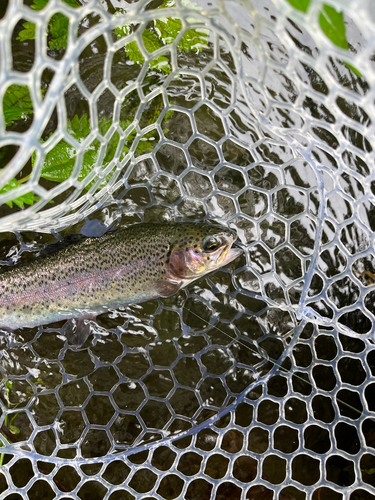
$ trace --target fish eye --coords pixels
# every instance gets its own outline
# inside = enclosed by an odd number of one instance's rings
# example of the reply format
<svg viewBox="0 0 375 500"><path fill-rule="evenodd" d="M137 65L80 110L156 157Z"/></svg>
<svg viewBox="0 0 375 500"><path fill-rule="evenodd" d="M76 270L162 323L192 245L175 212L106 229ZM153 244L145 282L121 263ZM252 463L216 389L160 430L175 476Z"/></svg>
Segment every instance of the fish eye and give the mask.
<svg viewBox="0 0 375 500"><path fill-rule="evenodd" d="M218 238L214 236L208 236L203 242L202 247L203 251L208 252L212 252L218 249L221 245L221 240Z"/></svg>

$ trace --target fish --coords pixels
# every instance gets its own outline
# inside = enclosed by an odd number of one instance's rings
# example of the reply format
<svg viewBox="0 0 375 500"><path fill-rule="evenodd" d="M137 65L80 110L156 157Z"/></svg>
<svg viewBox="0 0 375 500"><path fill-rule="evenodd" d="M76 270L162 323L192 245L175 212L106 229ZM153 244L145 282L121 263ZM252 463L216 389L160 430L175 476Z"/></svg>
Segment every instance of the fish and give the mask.
<svg viewBox="0 0 375 500"><path fill-rule="evenodd" d="M108 233L98 238L86 238L55 252L6 269L0 275L0 327L10 330L47 324L70 319L92 319L108 310L161 297L171 296L195 280L224 266L235 259L242 253L242 249L231 247L238 237L235 231L219 225L202 222L178 222L174 223L140 223Z"/></svg>

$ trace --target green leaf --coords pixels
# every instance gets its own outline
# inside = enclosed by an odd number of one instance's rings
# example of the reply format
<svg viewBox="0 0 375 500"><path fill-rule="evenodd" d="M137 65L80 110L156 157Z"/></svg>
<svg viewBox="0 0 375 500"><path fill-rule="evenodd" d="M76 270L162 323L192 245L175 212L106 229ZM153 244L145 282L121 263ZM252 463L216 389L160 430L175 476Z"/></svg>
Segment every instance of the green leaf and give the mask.
<svg viewBox="0 0 375 500"><path fill-rule="evenodd" d="M305 13L307 10L310 4L310 1L312 0L287 0L289 4L293 6L296 9Z"/></svg>
<svg viewBox="0 0 375 500"><path fill-rule="evenodd" d="M35 10L40 10L44 8L48 3L49 0L34 0L33 4L30 6ZM64 2L65 3L71 7L76 8L81 6L78 2L77 0L63 0Z"/></svg>
<svg viewBox="0 0 375 500"><path fill-rule="evenodd" d="M131 42L125 46L126 53L130 60L137 64L141 64L144 62L144 58L140 50L136 41Z"/></svg>
<svg viewBox="0 0 375 500"><path fill-rule="evenodd" d="M77 152L75 148L62 139L53 149L47 153L42 169L41 175L44 179L57 182L62 182L70 177L76 162ZM88 147L86 147L78 177L79 181L84 180L93 169L97 163L99 153L101 145L98 140L94 140ZM71 122L68 120L67 128L69 132L80 144L90 132L90 123L86 114L80 118L76 115ZM102 164L104 170L115 156L118 146L120 138L119 132L115 131L107 141L106 152ZM150 151L154 148L157 132L154 130L144 135L137 147L137 155ZM136 130L133 130L128 136L121 151L119 153L120 159L128 152L136 134ZM99 122L98 127L101 134L105 135L112 125L112 121L102 117ZM119 122L123 130L127 128L131 121ZM101 182L100 186L104 185L110 179L111 173ZM92 180L84 189L89 189L96 180ZM34 166L36 158L33 154L32 161L32 165Z"/></svg>
<svg viewBox="0 0 375 500"><path fill-rule="evenodd" d="M62 182L70 177L76 161L77 153L76 149L64 140L62 140L50 151L47 154L42 169L41 176L46 179L57 182ZM90 132L91 128L87 114L84 114L80 119L76 114L72 121L68 120L67 129L70 134L80 143L85 139ZM100 145L99 141L95 141L87 147L84 154L80 172L78 176L78 180L83 180L92 170L96 162ZM35 158L32 161L34 166Z"/></svg>
<svg viewBox="0 0 375 500"><path fill-rule="evenodd" d="M28 87L26 86L14 85L9 86L4 95L3 104L3 111L5 119L5 122L7 126L11 125L14 121L26 118L33 113L33 106Z"/></svg>
<svg viewBox="0 0 375 500"><path fill-rule="evenodd" d="M119 39L127 36L133 32L132 27L132 25L121 25L123 26L116 27L114 30L115 33ZM119 14L123 14L123 12L119 12ZM117 13L116 11L116 13L115 16Z"/></svg>
<svg viewBox="0 0 375 500"><path fill-rule="evenodd" d="M52 39L49 42L49 46L51 50L58 50L62 48L64 49L67 47L67 43L69 24L69 19L61 13L56 13L51 18L48 27L49 35ZM35 23L25 22L23 25L23 29L19 34L18 40L22 41L35 39ZM43 9L47 4L49 0L34 0L34 2L31 6L33 9L38 11ZM80 7L80 4L75 0L63 0L68 6L75 8Z"/></svg>
<svg viewBox="0 0 375 500"><path fill-rule="evenodd" d="M346 30L344 20L343 13L335 10L335 8L327 4L324 4L319 16L319 22L322 30L329 39L338 47L348 50L348 43L346 37ZM306 12L310 4L310 0L287 0L294 8L303 12ZM344 61L344 64L357 76L361 78L363 76L360 71L348 62Z"/></svg>
<svg viewBox="0 0 375 500"><path fill-rule="evenodd" d="M69 26L69 19L62 14L58 13L54 14L50 21L49 28L50 34L52 38L49 42L49 46L51 50L58 50L62 48L66 49L67 45Z"/></svg>
<svg viewBox="0 0 375 500"><path fill-rule="evenodd" d="M186 31L178 44L178 50L187 52L191 50L195 50L202 51L202 48L208 46L208 31L204 30L196 30L192 29ZM182 28L181 20L177 18L163 18L155 21L155 29L164 44L170 44L176 39Z"/></svg>
<svg viewBox="0 0 375 500"><path fill-rule="evenodd" d="M155 20L155 29L158 35L162 40L164 44L169 44L173 42L178 35L181 30L182 26L181 20L176 18L164 18Z"/></svg>
<svg viewBox="0 0 375 500"><path fill-rule="evenodd" d="M155 145L155 141L149 140L150 139L148 135L148 133L146 136L142 137L138 144L136 149L135 154L136 157L142 154L152 151ZM152 135L151 138L153 137Z"/></svg>
<svg viewBox="0 0 375 500"><path fill-rule="evenodd" d="M187 30L184 34L181 40L178 45L179 50L187 52L191 50L196 50L201 52L203 48L208 46L208 30Z"/></svg>
<svg viewBox="0 0 375 500"><path fill-rule="evenodd" d="M142 36L142 40L145 48L150 54L164 46L173 43L183 27L180 19L176 18L161 18L154 21L154 28L148 28L143 31ZM201 51L203 47L208 46L208 30L191 29L186 31L178 44L178 49L186 51L193 50ZM124 47L130 60L137 64L144 64L144 57L136 41L132 41ZM172 71L168 56L161 55L150 61L150 67L168 74ZM122 38L131 34L133 29L132 25L124 25L115 29L115 32L118 38ZM184 5L196 10L201 10L202 8L193 3L188 0L184 0ZM171 7L175 6L174 0L165 0L159 8Z"/></svg>
<svg viewBox="0 0 375 500"><path fill-rule="evenodd" d="M22 42L27 40L31 40L35 39L35 23L26 22L22 24L24 29L19 32L19 36L16 39Z"/></svg>
<svg viewBox="0 0 375 500"><path fill-rule="evenodd" d="M20 429L14 425L10 424L9 426L9 430L12 434L16 435L20 433Z"/></svg>
<svg viewBox="0 0 375 500"><path fill-rule="evenodd" d="M145 47L148 52L151 53L157 50L163 46L163 43L154 31L150 29L145 29L142 35L142 39ZM171 73L171 67L169 63L169 59L163 55L161 55L151 61L149 66L153 69L157 69L166 73Z"/></svg>
<svg viewBox="0 0 375 500"><path fill-rule="evenodd" d="M363 76L354 66L349 63L345 61L344 62L344 63L347 67L349 69L355 73L360 79Z"/></svg>
<svg viewBox="0 0 375 500"><path fill-rule="evenodd" d="M71 7L76 8L81 7L80 3L76 0L63 0L65 3Z"/></svg>
<svg viewBox="0 0 375 500"><path fill-rule="evenodd" d="M80 119L76 114L71 122L69 119L67 128L70 133L80 142L88 136L91 130L90 121L86 113Z"/></svg>
<svg viewBox="0 0 375 500"><path fill-rule="evenodd" d="M69 178L73 170L76 161L77 153L76 149L64 140L62 140L52 149L46 155L42 169L41 176L45 179L57 182L62 182ZM76 114L72 121L68 120L67 128L69 133L79 142L83 142L90 132L90 121L85 113L80 119ZM97 156L97 149L95 154L91 146L86 151L83 159L81 171L78 177L79 180L83 180L92 169ZM35 158L33 158L32 163L34 167ZM90 170L89 163L91 167Z"/></svg>
<svg viewBox="0 0 375 500"><path fill-rule="evenodd" d="M77 153L76 149L66 142L61 140L46 156L42 169L41 175L44 179L57 182L62 182L68 179L71 175L76 161ZM86 148L83 158L82 164L78 176L78 180L81 181L90 173L95 166L100 145L99 141L95 141Z"/></svg>
<svg viewBox="0 0 375 500"><path fill-rule="evenodd" d="M13 202L20 208L24 208L24 204L31 205L37 200L41 199L32 192L25 194L15 198L5 203L11 208L13 208ZM18 187L19 185L17 180L13 179L0 189L0 194L6 193ZM6 385L9 389L11 386L9 387Z"/></svg>
<svg viewBox="0 0 375 500"><path fill-rule="evenodd" d="M158 37L156 33L150 29L145 29L142 34L142 37L143 43L146 49L149 53L151 53L158 49L162 47L163 45L161 41Z"/></svg>
<svg viewBox="0 0 375 500"><path fill-rule="evenodd" d="M196 50L200 51L208 45L208 37L209 33L208 30L202 29L192 29L186 31L178 45L179 50L182 51ZM176 18L166 18L162 19L155 20L155 28L165 44L168 44L173 42L180 32L182 28L182 23L180 19ZM182 0L183 5L194 10L202 10L202 7L197 6L197 4L188 0ZM174 7L175 5L174 0L165 0L159 8Z"/></svg>
<svg viewBox="0 0 375 500"><path fill-rule="evenodd" d="M103 117L99 120L98 127L99 131L101 134L101 135L105 136L109 129L112 123L112 121L111 120L107 120L107 118ZM90 128L90 124L88 121L88 125Z"/></svg>
<svg viewBox="0 0 375 500"><path fill-rule="evenodd" d="M42 169L41 176L45 179L58 182L62 182L68 178L69 178L74 167L77 153L75 148L73 147L65 141L60 141L52 150L47 153ZM34 160L33 165L34 167Z"/></svg>
<svg viewBox="0 0 375 500"><path fill-rule="evenodd" d="M323 8L320 13L319 18L319 22L322 30L325 34L335 45L344 49L348 49L348 45L346 37L346 31L344 21L343 13L335 10L335 8L327 4L323 4Z"/></svg>
<svg viewBox="0 0 375 500"><path fill-rule="evenodd" d="M42 10L47 4L49 0L34 0L33 4L30 6L35 10Z"/></svg>
<svg viewBox="0 0 375 500"><path fill-rule="evenodd" d="M159 57L151 61L150 62L150 67L157 70L161 71L167 74L171 72L171 67L169 61L169 60L166 56L160 55Z"/></svg>
<svg viewBox="0 0 375 500"><path fill-rule="evenodd" d="M368 469L361 469L362 472L366 472L365 473L370 475L375 474L375 468L372 468Z"/></svg>
<svg viewBox="0 0 375 500"><path fill-rule="evenodd" d="M118 38L122 38L127 36L134 32L134 25L132 24L124 24L126 25L119 26L114 29L114 31ZM114 14L115 17L120 17L120 15L123 19L126 13L126 11L125 10L121 8L117 8L115 13Z"/></svg>
<svg viewBox="0 0 375 500"><path fill-rule="evenodd" d="M156 33L149 29L145 29L142 35L142 39L145 47L147 51L151 53L163 46L162 42L161 42ZM144 62L144 58L140 50L136 41L133 41L125 46L126 53L130 60L137 64L141 64ZM170 73L171 69L169 62L169 59L165 56L161 55L151 61L150 62L150 67L154 69L160 70L166 73Z"/></svg>
<svg viewBox="0 0 375 500"><path fill-rule="evenodd" d="M107 143L106 149L106 153L103 161L103 165L106 166L114 158L120 138L119 132L115 131L110 138ZM106 122L109 124L110 126L110 122Z"/></svg>
<svg viewBox="0 0 375 500"><path fill-rule="evenodd" d="M45 179L57 182L62 182L70 177L76 162L77 154L76 149L65 141L63 139L47 154L42 169L41 176ZM81 167L78 176L78 180L83 181L96 165L100 148L100 141L94 140L85 150ZM70 134L80 143L87 137L91 129L90 122L86 113L80 119L76 114L72 121L68 120L67 128ZM120 137L118 133L114 133L108 141L106 153L103 163L103 169L112 160L115 154ZM103 117L98 124L100 133L105 136L111 125L112 122ZM92 184L92 182L84 188L89 189ZM33 157L33 166L35 161Z"/></svg>

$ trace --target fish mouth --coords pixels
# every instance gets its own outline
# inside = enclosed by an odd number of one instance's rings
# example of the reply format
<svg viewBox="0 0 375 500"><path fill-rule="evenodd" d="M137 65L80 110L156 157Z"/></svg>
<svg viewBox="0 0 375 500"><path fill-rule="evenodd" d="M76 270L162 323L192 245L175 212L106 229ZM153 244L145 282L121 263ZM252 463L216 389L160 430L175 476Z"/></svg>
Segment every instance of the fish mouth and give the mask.
<svg viewBox="0 0 375 500"><path fill-rule="evenodd" d="M233 248L229 247L227 251L225 253L220 265L221 266L225 265L231 262L241 255L243 253L243 249L239 248Z"/></svg>

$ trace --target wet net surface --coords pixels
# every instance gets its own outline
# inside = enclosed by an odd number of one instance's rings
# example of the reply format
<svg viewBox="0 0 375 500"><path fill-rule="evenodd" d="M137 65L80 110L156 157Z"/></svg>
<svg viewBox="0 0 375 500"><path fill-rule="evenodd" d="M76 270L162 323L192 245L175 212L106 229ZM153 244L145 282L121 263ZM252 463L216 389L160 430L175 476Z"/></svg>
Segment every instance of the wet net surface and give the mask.
<svg viewBox="0 0 375 500"><path fill-rule="evenodd" d="M320 2L313 2L305 15L284 2L203 2L182 4L90 2L76 9L52 0L40 11L19 1L9 1L0 23L1 51L0 96L5 118L0 118L1 205L1 261L4 266L35 257L44 247L71 233L98 235L111 226L146 221L215 219L237 229L244 255L228 267L172 296L100 315L83 345L68 342L61 323L1 335L1 498L188 499L368 500L375 497L375 396L374 301L375 295L373 127L374 115L374 13L369 4L345 3L344 15L349 51L335 47L319 28ZM70 20L66 45L59 46L48 23L57 13ZM23 112L14 119L6 113L12 85L27 86L23 99L15 99ZM35 40L18 40L26 22L35 23ZM162 43L149 44L153 34L165 29L172 18L175 31L162 34Z"/></svg>

